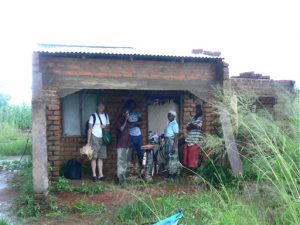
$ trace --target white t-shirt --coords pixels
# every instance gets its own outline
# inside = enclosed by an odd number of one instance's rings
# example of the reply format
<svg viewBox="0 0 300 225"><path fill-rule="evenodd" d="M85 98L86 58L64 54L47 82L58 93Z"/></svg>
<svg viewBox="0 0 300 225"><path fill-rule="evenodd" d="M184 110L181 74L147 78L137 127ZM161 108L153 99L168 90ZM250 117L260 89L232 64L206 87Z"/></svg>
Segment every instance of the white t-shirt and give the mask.
<svg viewBox="0 0 300 225"><path fill-rule="evenodd" d="M141 114L138 112L132 112L129 114L128 121L131 122L138 122L139 120L140 117L141 119ZM138 127L134 127L130 128L130 135L133 136L139 136L141 135L141 131L139 127L137 126Z"/></svg>
<svg viewBox="0 0 300 225"><path fill-rule="evenodd" d="M98 113L94 113L94 114L96 118L95 123L92 130L92 134L99 138L103 137L102 136L102 130L99 118L97 114ZM102 123L102 125L107 125L105 126L109 125L109 118L108 114L103 113L98 115L100 116ZM89 124L92 124L93 126L93 116L91 115L89 120ZM107 114L107 119L106 117Z"/></svg>

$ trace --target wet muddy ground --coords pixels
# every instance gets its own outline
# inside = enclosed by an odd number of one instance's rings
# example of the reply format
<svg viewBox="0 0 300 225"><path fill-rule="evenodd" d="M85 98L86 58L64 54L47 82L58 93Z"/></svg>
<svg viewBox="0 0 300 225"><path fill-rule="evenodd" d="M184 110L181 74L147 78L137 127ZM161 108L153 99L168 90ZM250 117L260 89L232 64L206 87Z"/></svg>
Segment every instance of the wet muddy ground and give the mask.
<svg viewBox="0 0 300 225"><path fill-rule="evenodd" d="M21 224L48 224L63 225L84 224L90 225L100 224L101 220L109 222L104 224L114 224L112 221L116 213L120 207L137 199L137 196L144 195L154 197L170 195L191 194L199 191L200 187L196 185L186 184L183 183L179 184L172 184L162 179L157 179L154 184L148 185L141 185L136 187L132 186L124 187L118 186L111 181L109 182L104 182L104 184L108 189L98 194L90 195L63 192L55 193L53 196L55 202L60 206L72 206L78 200L84 200L93 203L102 203L106 209L104 213L100 216L85 216L74 213L67 213L62 216L42 216L33 220L27 220L27 222L22 221ZM4 171L0 169L0 215L6 215L14 221L18 221L17 224L21 223L13 216L14 214L12 207L13 202L18 194L18 190L12 187L16 178L14 172L8 171ZM72 185L76 186L84 182L88 185L93 185L93 182L90 181L89 177L85 177L84 180L80 180L70 181ZM9 160L16 160L16 158L12 158Z"/></svg>
<svg viewBox="0 0 300 225"><path fill-rule="evenodd" d="M120 187L114 185L114 190L109 190L96 194L89 196L83 194L65 193L67 192L59 193L55 194L55 200L59 205L66 206L71 206L78 200L84 200L93 203L101 203L105 206L106 210L101 216L83 216L74 214L70 215L67 215L63 218L41 217L37 224L54 224L58 225L63 224L69 225L78 224L89 224L93 225L97 224L101 224L100 221L108 221L107 225L108 224L117 224L112 222L115 215L119 208L125 204L127 204L137 199L137 197L142 195L147 196L156 197L169 195L192 194L201 189L199 186L189 184L171 185L167 182L161 181L157 183L150 186L140 187L135 188L133 187L124 188ZM80 181L71 181L73 185L79 185ZM112 184L110 183L105 184L109 187ZM89 184L89 179L84 181Z"/></svg>
<svg viewBox="0 0 300 225"><path fill-rule="evenodd" d="M15 174L16 171L8 171L2 166L0 168L0 216L4 216L9 218L14 221L16 221L17 220L14 214L12 206L15 199L18 195L19 193L18 189L14 188L13 187L14 183L16 179ZM8 156L0 158L0 166L2 161L9 162L16 161L20 160L20 156L11 156L7 157ZM26 156L21 159L23 160L27 160L30 156Z"/></svg>
<svg viewBox="0 0 300 225"><path fill-rule="evenodd" d="M11 190L10 185L12 183L11 181L13 177L13 174L10 172L4 171L0 171L0 215L9 215L10 210L11 212L11 207L15 196L14 192Z"/></svg>

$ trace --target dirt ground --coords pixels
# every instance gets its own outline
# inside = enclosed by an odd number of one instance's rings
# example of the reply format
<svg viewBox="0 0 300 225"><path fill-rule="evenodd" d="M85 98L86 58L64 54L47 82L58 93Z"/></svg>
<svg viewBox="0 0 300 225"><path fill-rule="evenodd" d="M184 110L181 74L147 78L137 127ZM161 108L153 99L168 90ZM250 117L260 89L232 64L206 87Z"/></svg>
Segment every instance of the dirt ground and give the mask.
<svg viewBox="0 0 300 225"><path fill-rule="evenodd" d="M57 218L42 216L36 224L54 224L58 225L62 224L66 225L81 224L85 224L90 225L99 224L100 221L108 221L108 224L113 224L112 219L119 208L123 205L135 200L137 195L138 196L142 194L149 196L155 197L168 195L175 194L184 194L193 193L199 190L201 188L199 186L188 184L171 184L165 181L155 181L158 182L148 187L137 187L137 188L128 186L127 188L122 187L118 187L114 190L109 190L96 194L89 196L84 194L64 193L58 193L55 197L56 202L60 205L67 206L71 206L77 200L83 199L90 202L98 203L102 203L106 207L106 211L100 217L90 216L84 216L73 214L66 215L64 218ZM77 181L72 181L73 185L77 185L80 183ZM110 182L106 184L108 186L112 184Z"/></svg>

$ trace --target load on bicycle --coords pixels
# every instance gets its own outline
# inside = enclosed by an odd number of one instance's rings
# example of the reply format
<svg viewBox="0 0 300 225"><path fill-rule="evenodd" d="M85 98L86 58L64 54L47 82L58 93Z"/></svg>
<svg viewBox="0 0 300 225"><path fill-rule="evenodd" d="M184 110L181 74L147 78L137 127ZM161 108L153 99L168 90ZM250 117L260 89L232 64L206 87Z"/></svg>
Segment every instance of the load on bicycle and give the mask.
<svg viewBox="0 0 300 225"><path fill-rule="evenodd" d="M187 125L187 129L188 133L186 137L184 142L180 144L182 151L178 151L179 141L179 129L178 125L176 121L176 112L172 110L168 112L168 122L162 135L157 132L150 131L148 136L149 144L141 147L144 152L142 165L144 169L143 171L145 180L151 181L154 174L165 174L168 178L175 179L180 173L182 163L191 168L198 168L200 148L197 143L201 137L202 117L202 109L200 104L196 108L196 114Z"/></svg>

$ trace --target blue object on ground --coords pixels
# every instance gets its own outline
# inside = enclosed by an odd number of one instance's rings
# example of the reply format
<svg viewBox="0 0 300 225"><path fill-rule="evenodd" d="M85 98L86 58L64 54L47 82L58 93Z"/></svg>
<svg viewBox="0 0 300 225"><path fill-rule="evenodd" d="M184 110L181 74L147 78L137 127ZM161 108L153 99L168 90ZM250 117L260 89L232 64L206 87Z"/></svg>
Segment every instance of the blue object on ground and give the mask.
<svg viewBox="0 0 300 225"><path fill-rule="evenodd" d="M183 218L183 210L181 209L180 208L179 212L165 219L154 224L152 225L177 225L180 219Z"/></svg>

